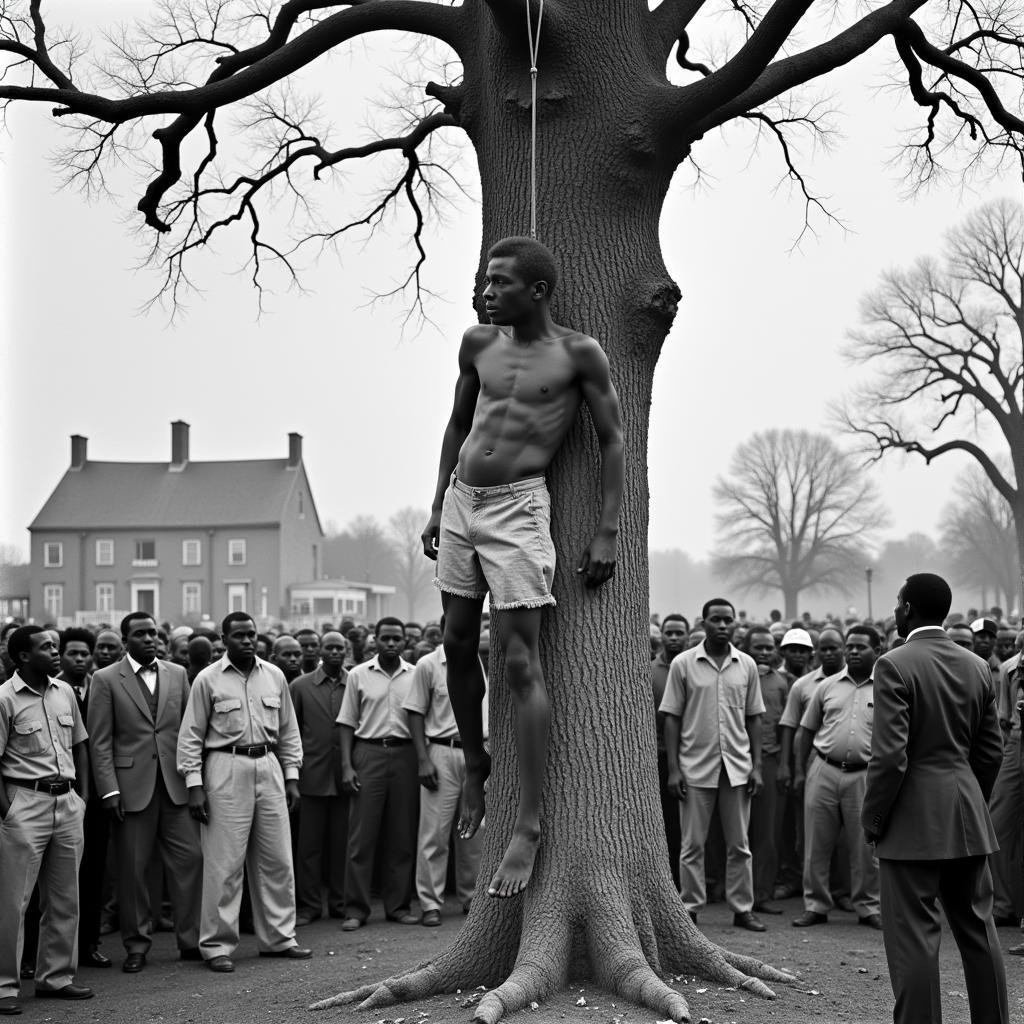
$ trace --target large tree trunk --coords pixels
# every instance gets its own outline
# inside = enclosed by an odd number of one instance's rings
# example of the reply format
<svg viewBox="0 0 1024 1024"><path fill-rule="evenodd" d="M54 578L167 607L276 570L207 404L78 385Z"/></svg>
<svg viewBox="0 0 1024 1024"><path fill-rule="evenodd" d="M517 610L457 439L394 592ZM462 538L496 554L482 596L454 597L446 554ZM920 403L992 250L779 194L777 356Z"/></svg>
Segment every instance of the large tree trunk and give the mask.
<svg viewBox="0 0 1024 1024"><path fill-rule="evenodd" d="M549 470L553 537L558 557L554 588L558 607L545 613L541 644L542 662L553 710L542 816L543 836L531 883L522 898L494 900L484 892L510 837L519 798L511 705L496 646L492 643L490 714L493 769L488 792L485 841L479 884L466 925L452 945L431 964L403 976L319 1003L318 1008L361 999L367 1009L436 992L498 986L479 1002L475 1018L491 1023L563 986L570 975L587 977L674 1020L688 1020L686 1002L660 975L687 971L771 997L762 979L787 981L790 975L713 945L691 922L672 883L659 801L648 638L648 524L647 439L654 370L680 296L662 261L658 239L659 217L674 164L659 165L631 103L637 64L605 54L596 36L603 11L590 11L587 60L606 59L605 91L580 92L571 82L571 61L548 73L541 57L538 237L555 251L563 274L553 302L555 320L597 337L607 351L623 414L627 469L616 578L595 592L583 589L574 569L596 526L600 504L599 455L589 417L582 413ZM525 57L498 32L485 33L478 72L489 80L469 90L474 109L460 108L460 117L478 151L483 201L483 250L504 235L529 233L529 79ZM619 52L628 52L628 27L613 27ZM555 149L547 141L556 136L573 142Z"/></svg>

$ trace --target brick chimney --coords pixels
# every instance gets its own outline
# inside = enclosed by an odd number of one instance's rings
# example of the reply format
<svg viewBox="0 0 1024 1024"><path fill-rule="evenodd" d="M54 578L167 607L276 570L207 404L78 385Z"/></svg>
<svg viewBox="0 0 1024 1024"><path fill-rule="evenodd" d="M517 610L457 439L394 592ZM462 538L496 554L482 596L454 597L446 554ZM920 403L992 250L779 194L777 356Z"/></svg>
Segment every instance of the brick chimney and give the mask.
<svg viewBox="0 0 1024 1024"><path fill-rule="evenodd" d="M302 435L292 431L288 436L289 442L289 452L287 468L292 469L297 469L302 461Z"/></svg>
<svg viewBox="0 0 1024 1024"><path fill-rule="evenodd" d="M70 436L71 444L71 456L70 469L74 471L79 471L84 468L87 461L87 447L88 439L83 436L75 434Z"/></svg>
<svg viewBox="0 0 1024 1024"><path fill-rule="evenodd" d="M180 471L184 469L189 460L189 423L179 420L171 423L172 436L171 441L171 460L169 468L172 471Z"/></svg>

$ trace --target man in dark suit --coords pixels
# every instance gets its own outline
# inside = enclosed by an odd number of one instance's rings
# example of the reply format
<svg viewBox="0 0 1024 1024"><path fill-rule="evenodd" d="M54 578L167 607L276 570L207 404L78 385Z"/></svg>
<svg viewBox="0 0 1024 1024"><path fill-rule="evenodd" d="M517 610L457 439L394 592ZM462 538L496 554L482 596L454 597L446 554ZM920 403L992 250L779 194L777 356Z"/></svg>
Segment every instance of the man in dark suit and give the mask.
<svg viewBox="0 0 1024 1024"><path fill-rule="evenodd" d="M318 640L318 656L323 659L313 672L298 676L291 685L290 692L302 741L303 762L299 777L301 799L296 864L297 926L303 927L322 915L321 884L327 882L329 914L333 917L344 917L344 887L348 834L349 797L341 785L340 725L336 721L341 707L347 675L343 665L346 652L345 640L340 633L331 631Z"/></svg>
<svg viewBox="0 0 1024 1024"><path fill-rule="evenodd" d="M153 921L160 907L152 907L147 870L159 843L175 915L175 925L181 958L199 960L198 935L202 880L202 863L198 824L190 815L186 787L175 766L178 735L190 689L185 669L156 659L157 626L151 615L133 611L120 624L127 652L122 660L93 674L88 711L89 741L98 793L113 821L120 866L118 884L121 933L127 955L122 970L131 974L143 970L152 940Z"/></svg>
<svg viewBox="0 0 1024 1024"><path fill-rule="evenodd" d="M938 956L941 928L936 902L940 900L962 958L972 1023L1005 1024L1009 1021L1005 974L993 916L993 888L987 857L997 847L987 804L1001 761L1002 745L990 672L984 660L954 644L941 627L953 600L948 584L939 576L925 573L909 576L898 594L894 612L898 633L908 641L878 660L875 670L872 751L861 818L868 841L875 843L880 866L883 934L895 1004L895 1024L930 1024L942 1021Z"/></svg>

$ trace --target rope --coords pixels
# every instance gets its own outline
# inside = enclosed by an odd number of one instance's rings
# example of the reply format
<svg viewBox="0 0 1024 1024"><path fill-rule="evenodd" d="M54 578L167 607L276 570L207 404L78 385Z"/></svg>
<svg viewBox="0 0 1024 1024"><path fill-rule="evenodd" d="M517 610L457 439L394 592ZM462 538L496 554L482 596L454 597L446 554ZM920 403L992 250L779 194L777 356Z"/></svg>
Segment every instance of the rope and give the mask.
<svg viewBox="0 0 1024 1024"><path fill-rule="evenodd" d="M531 0L525 0L529 49L531 64L530 68L532 100L531 105L531 146L530 169L530 199L531 203L530 226L530 237L537 238L536 216L537 198L536 169L537 139L537 62L539 50L541 28L544 10L544 0L539 0L539 9L535 36L533 28L531 9Z"/></svg>

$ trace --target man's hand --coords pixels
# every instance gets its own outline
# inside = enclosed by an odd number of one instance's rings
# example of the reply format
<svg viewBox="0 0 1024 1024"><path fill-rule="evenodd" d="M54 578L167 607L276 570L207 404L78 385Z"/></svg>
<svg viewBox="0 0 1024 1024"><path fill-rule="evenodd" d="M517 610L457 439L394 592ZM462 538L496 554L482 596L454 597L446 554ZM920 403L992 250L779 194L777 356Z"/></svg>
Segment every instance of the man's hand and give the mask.
<svg viewBox="0 0 1024 1024"><path fill-rule="evenodd" d="M436 769L429 757L419 761L418 768L418 775L420 784L429 791L436 791L438 788L438 778Z"/></svg>
<svg viewBox="0 0 1024 1024"><path fill-rule="evenodd" d="M590 588L596 588L611 579L614 574L617 556L617 539L615 535L599 531L593 538L579 560L576 573L583 576L585 585Z"/></svg>
<svg viewBox="0 0 1024 1024"><path fill-rule="evenodd" d="M436 560L439 540L441 513L439 510L432 513L421 535L424 554L432 560Z"/></svg>
<svg viewBox="0 0 1024 1024"><path fill-rule="evenodd" d="M760 765L754 765L746 785L746 789L749 796L755 797L761 793L763 789L762 769Z"/></svg>
<svg viewBox="0 0 1024 1024"><path fill-rule="evenodd" d="M794 774L792 784L792 788L795 793L799 794L803 792L805 784L805 776L804 772L798 769Z"/></svg>
<svg viewBox="0 0 1024 1024"><path fill-rule="evenodd" d="M287 808L290 813L295 813L299 808L301 800L301 796L299 790L299 785L297 780L285 780L285 789Z"/></svg>
<svg viewBox="0 0 1024 1024"><path fill-rule="evenodd" d="M120 794L113 794L103 799L102 806L112 821L120 822L124 822L124 811L122 799Z"/></svg>
<svg viewBox="0 0 1024 1024"><path fill-rule="evenodd" d="M666 783L666 789L670 795L681 801L685 801L687 796L687 788L685 779L680 771L671 771L670 769Z"/></svg>
<svg viewBox="0 0 1024 1024"><path fill-rule="evenodd" d="M360 785L357 773L351 765L345 766L343 764L341 776L343 790L347 793L353 794L359 792Z"/></svg>
<svg viewBox="0 0 1024 1024"><path fill-rule="evenodd" d="M864 834L865 840L869 845L874 846L879 840L880 836L868 829L864 829Z"/></svg>
<svg viewBox="0 0 1024 1024"><path fill-rule="evenodd" d="M188 791L188 802L189 812L191 816L202 824L207 824L209 820L209 807L204 788L201 785L190 787Z"/></svg>
<svg viewBox="0 0 1024 1024"><path fill-rule="evenodd" d="M776 787L778 791L783 792L787 791L790 787L791 783L791 772L788 764L779 764L776 776Z"/></svg>

